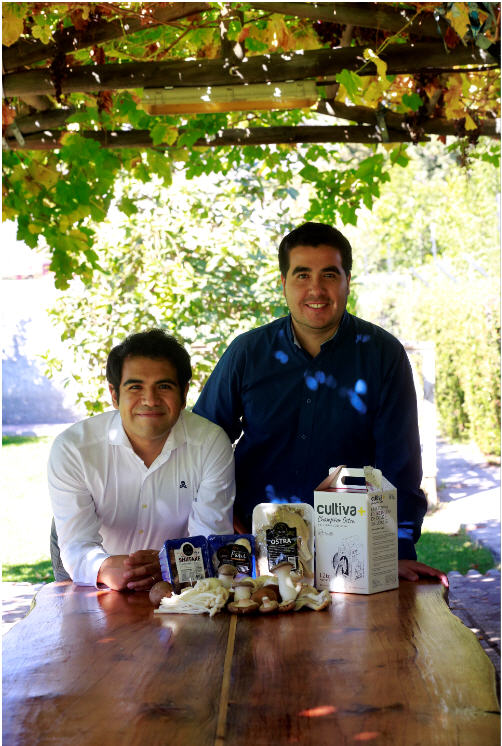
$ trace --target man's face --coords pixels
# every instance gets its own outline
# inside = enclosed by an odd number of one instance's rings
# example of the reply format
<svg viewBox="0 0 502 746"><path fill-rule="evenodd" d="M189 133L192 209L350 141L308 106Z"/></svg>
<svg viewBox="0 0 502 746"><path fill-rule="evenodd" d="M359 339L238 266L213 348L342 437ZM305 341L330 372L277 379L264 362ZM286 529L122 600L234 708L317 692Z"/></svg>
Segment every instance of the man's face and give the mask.
<svg viewBox="0 0 502 746"><path fill-rule="evenodd" d="M322 244L316 247L308 246L297 246L290 251L290 265L286 277L281 275L284 293L296 329L301 334L317 333L323 331L335 333L345 310L350 287L350 272L348 277L343 268L340 250Z"/></svg>
<svg viewBox="0 0 502 746"><path fill-rule="evenodd" d="M181 392L175 367L167 359L153 359L139 356L124 359L118 400L115 391L110 384L110 390L114 407L119 410L125 431L132 445L147 447L154 443L162 447L184 406L188 384L185 391Z"/></svg>

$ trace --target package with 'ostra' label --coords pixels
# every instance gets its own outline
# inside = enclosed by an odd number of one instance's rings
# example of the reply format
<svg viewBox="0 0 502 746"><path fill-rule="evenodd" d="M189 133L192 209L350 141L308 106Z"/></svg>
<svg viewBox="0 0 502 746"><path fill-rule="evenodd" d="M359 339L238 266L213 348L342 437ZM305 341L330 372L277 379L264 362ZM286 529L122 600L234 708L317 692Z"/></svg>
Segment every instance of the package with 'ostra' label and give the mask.
<svg viewBox="0 0 502 746"><path fill-rule="evenodd" d="M330 470L330 474L314 491L315 536L316 554L316 588L353 593L370 594L398 587L397 495L396 488L376 469L369 467L360 469L341 467ZM351 484L347 481L357 477L360 484Z"/></svg>

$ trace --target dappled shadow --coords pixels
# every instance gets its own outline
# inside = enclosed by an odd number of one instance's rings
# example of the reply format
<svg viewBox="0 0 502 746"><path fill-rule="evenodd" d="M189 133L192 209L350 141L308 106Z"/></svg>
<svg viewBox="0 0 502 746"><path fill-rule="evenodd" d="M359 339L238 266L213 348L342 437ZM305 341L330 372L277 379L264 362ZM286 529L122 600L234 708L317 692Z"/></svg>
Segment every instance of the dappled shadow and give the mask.
<svg viewBox="0 0 502 746"><path fill-rule="evenodd" d="M475 451L473 447L467 446L453 446L438 440L437 449L437 462L438 472L437 476L439 497L442 503L454 500L454 501L474 495L480 496L487 492L500 489L500 466L483 461L483 456Z"/></svg>
<svg viewBox="0 0 502 746"><path fill-rule="evenodd" d="M16 583L2 582L2 635L6 633L14 624L24 618L29 613L34 598L39 589L45 584L43 583L32 584L30 583Z"/></svg>

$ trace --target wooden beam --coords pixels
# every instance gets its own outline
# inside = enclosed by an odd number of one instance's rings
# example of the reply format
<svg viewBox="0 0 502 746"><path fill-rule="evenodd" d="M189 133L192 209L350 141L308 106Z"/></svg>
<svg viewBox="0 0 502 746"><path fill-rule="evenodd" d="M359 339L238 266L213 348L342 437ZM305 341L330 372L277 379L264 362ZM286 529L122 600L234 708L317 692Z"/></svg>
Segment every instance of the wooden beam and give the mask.
<svg viewBox="0 0 502 746"><path fill-rule="evenodd" d="M153 13L143 20L139 14L131 15L110 22L106 21L91 22L84 30L79 31L73 27L63 29L54 34L55 41L49 44L28 40L21 40L9 47L2 47L2 59L4 71L7 72L48 59L52 59L57 53L69 54L78 50L118 38L128 36L137 31L165 24L211 9L211 5L207 3L191 2L178 2L174 3L156 3Z"/></svg>
<svg viewBox="0 0 502 746"><path fill-rule="evenodd" d="M315 20L388 31L395 33L400 31L414 16L414 11L409 8L392 8L382 3L366 2L323 2L317 3L289 2L251 2L250 7L266 11ZM424 13L418 17L406 31L427 38L438 38L440 35L436 21L430 13ZM449 25L442 20L438 26L445 30Z"/></svg>
<svg viewBox="0 0 502 746"><path fill-rule="evenodd" d="M43 131L59 130L76 110L73 106L67 108L55 109L22 117L16 120L16 126L23 135L38 134L42 140ZM374 126L378 125L376 109L360 106L349 106L334 100L321 100L317 107L317 112L360 124L366 124ZM423 131L428 134L447 135L457 136L456 121L443 118L425 119L420 125ZM387 110L383 112L387 128L395 131L404 130L408 131L408 122L406 116ZM480 124L479 131L481 135L491 137L499 137L499 123L497 119L484 119ZM129 142L127 132L115 133L114 137L118 137L120 142ZM143 144L147 138L145 129L139 136ZM6 131L7 138L14 136L10 126ZM295 128L280 127L275 130L286 130ZM327 127L322 125L322 131Z"/></svg>
<svg viewBox="0 0 502 746"><path fill-rule="evenodd" d="M19 130L22 134L39 133L45 130L57 129L63 126L71 115L77 111L74 107L67 107L58 109L50 109L36 114L32 114L17 118L15 123ZM9 136L10 125L6 131Z"/></svg>
<svg viewBox="0 0 502 746"><path fill-rule="evenodd" d="M126 89L213 85L230 85L298 80L322 76L332 76L344 69L356 70L363 74L377 74L373 63L364 63L362 47L346 47L334 49L311 50L300 53L284 53L247 58L239 63L223 59L172 60L165 62L133 63L78 66L67 68L61 84L62 93L89 92ZM388 74L411 73L432 69L446 71L456 70L458 66L476 65L497 66L498 62L484 49L459 46L447 53L442 44L423 43L410 46L397 44L388 46L381 56L388 64ZM55 95L55 87L48 69L39 69L8 74L3 77L4 95L10 97L34 93Z"/></svg>
<svg viewBox="0 0 502 746"><path fill-rule="evenodd" d="M378 125L377 110L361 106L348 106L338 101L325 99L319 102L317 109L318 113L325 114L352 122L374 125ZM420 123L420 127L426 134L447 135L458 136L457 124L455 120L443 118L428 118ZM387 110L382 111L387 127L394 130L408 129L409 124L406 116ZM499 137L499 119L484 119L479 125L479 133L484 136Z"/></svg>
<svg viewBox="0 0 502 746"><path fill-rule="evenodd" d="M239 128L223 130L220 135L201 138L190 147L209 147L284 144L323 143L362 143L369 144L382 142L382 137L377 128L365 126L304 126L286 127ZM180 146L163 144L154 146L152 142L149 129L135 131L84 131L81 136L98 141L105 148L153 148L160 150L166 150ZM25 135L25 144L22 148L15 140L8 139L8 144L13 149L36 150L50 150L60 148L63 131L55 131ZM389 142L411 142L411 137L409 132L389 130ZM423 136L420 141L425 141L429 138Z"/></svg>

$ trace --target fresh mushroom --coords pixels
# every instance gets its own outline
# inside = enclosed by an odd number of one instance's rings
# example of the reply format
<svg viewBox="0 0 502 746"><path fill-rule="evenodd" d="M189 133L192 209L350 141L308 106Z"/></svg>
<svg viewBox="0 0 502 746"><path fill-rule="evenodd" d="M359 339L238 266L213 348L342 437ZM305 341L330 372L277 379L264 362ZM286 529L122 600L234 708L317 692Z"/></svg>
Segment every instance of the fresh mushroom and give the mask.
<svg viewBox="0 0 502 746"><path fill-rule="evenodd" d="M234 580L233 584L234 594L234 601L238 601L243 600L250 599L251 595L255 588L254 581L250 578L242 578L238 580Z"/></svg>
<svg viewBox="0 0 502 746"><path fill-rule="evenodd" d="M275 611L278 607L278 590L273 586L263 586L252 593L251 599L259 604L259 611L262 613L269 613Z"/></svg>
<svg viewBox="0 0 502 746"><path fill-rule="evenodd" d="M173 587L170 582L164 581L159 581L152 586L149 592L149 599L152 604L156 607L158 607L162 599L166 597L171 597L173 591Z"/></svg>
<svg viewBox="0 0 502 746"><path fill-rule="evenodd" d="M238 538L234 543L234 544L242 546L250 553L252 551L250 542L248 539L244 538Z"/></svg>
<svg viewBox="0 0 502 746"><path fill-rule="evenodd" d="M258 610L261 614L272 613L278 610L279 606L278 601L269 599L266 595L262 600L261 604Z"/></svg>
<svg viewBox="0 0 502 746"><path fill-rule="evenodd" d="M305 606L313 610L319 611L328 607L331 603L331 596L328 590L318 591L314 586L303 586L295 602L295 610L297 611Z"/></svg>
<svg viewBox="0 0 502 746"><path fill-rule="evenodd" d="M227 606L228 611L232 613L239 614L245 614L252 613L258 610L259 606L258 603L249 599L242 599L238 601L230 602Z"/></svg>
<svg viewBox="0 0 502 746"><path fill-rule="evenodd" d="M281 595L282 602L293 601L297 598L299 591L299 587L294 582L291 576L291 572L293 569L292 565L287 561L284 561L274 566L271 571L278 580L280 597Z"/></svg>
<svg viewBox="0 0 502 746"><path fill-rule="evenodd" d="M281 612L289 612L294 610L296 602L294 598L290 600L284 601L279 604L278 610Z"/></svg>
<svg viewBox="0 0 502 746"><path fill-rule="evenodd" d="M237 569L235 566L227 563L221 565L218 569L218 578L226 588L230 589L232 587L233 579L237 573Z"/></svg>

